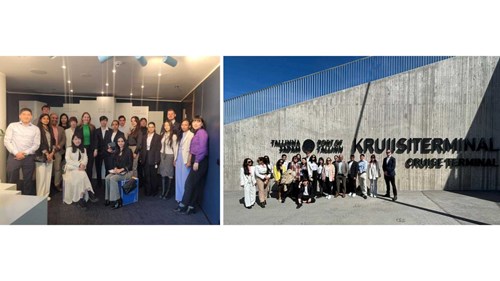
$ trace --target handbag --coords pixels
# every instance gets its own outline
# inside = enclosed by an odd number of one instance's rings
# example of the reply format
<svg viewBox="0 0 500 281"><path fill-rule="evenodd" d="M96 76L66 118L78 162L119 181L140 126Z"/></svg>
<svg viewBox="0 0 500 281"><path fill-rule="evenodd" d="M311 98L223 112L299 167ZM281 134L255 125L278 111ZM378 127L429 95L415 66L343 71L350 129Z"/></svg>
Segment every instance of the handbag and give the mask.
<svg viewBox="0 0 500 281"><path fill-rule="evenodd" d="M36 156L35 154L34 160L35 162L46 163L48 159L46 158L48 157L44 154L40 154L42 155L37 154Z"/></svg>
<svg viewBox="0 0 500 281"><path fill-rule="evenodd" d="M132 191L137 187L136 180L133 178L132 178L128 180L127 181L122 187L125 194L129 194Z"/></svg>

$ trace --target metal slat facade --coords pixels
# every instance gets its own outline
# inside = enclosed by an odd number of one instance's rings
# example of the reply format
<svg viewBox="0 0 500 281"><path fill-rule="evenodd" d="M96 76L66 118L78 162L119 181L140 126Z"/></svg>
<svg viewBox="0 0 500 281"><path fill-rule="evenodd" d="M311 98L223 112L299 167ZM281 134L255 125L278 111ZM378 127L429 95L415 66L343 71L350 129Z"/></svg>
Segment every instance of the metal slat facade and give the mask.
<svg viewBox="0 0 500 281"><path fill-rule="evenodd" d="M266 113L282 108L359 85L394 75L450 58L447 56L434 56L430 57L410 56L386 56L382 57L369 57L292 80L281 83L273 86L224 101L224 124L228 124L240 120Z"/></svg>

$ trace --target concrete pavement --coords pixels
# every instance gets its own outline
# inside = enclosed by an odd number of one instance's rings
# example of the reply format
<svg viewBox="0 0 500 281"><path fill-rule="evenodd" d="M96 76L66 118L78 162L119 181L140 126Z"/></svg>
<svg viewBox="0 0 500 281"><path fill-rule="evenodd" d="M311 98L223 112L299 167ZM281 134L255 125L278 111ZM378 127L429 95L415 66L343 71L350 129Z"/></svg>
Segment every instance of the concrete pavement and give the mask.
<svg viewBox="0 0 500 281"><path fill-rule="evenodd" d="M251 209L247 209L239 203L239 199L243 197L243 191L225 191L224 196L224 225L231 225L458 225L465 224L480 225L489 224L500 225L500 192L467 191L461 192L437 191L398 191L398 200L394 202L388 198L381 197L364 199L360 196L328 199L320 197L314 204L304 204L301 209L296 209L296 204L289 197L284 204L279 202L274 198L268 198L266 208L262 208L256 205Z"/></svg>

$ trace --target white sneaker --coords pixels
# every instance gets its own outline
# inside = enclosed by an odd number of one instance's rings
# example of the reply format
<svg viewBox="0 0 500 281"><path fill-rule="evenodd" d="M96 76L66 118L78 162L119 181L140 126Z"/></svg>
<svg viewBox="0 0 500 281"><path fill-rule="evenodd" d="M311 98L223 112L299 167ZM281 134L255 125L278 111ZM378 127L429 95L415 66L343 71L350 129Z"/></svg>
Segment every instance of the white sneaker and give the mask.
<svg viewBox="0 0 500 281"><path fill-rule="evenodd" d="M331 199L331 195L329 195L326 197L329 201Z"/></svg>
<svg viewBox="0 0 500 281"><path fill-rule="evenodd" d="M356 197L356 195L357 194L353 193L352 197Z"/></svg>

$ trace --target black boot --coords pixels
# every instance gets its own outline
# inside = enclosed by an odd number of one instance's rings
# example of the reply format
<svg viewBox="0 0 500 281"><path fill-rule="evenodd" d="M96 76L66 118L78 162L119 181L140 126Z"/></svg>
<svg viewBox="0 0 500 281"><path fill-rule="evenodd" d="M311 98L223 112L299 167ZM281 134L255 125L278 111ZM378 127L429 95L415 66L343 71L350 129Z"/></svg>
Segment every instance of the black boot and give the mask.
<svg viewBox="0 0 500 281"><path fill-rule="evenodd" d="M105 206L109 206L110 205L110 201L109 200L105 200Z"/></svg>
<svg viewBox="0 0 500 281"><path fill-rule="evenodd" d="M85 208L87 207L87 204L85 200L83 199L85 198L81 198L78 202L78 203L80 207Z"/></svg>
<svg viewBox="0 0 500 281"><path fill-rule="evenodd" d="M121 207L122 207L122 199L118 199L115 204L112 208L113 209L117 209Z"/></svg>
<svg viewBox="0 0 500 281"><path fill-rule="evenodd" d="M166 177L162 177L161 180L162 191L159 197L160 198L166 199L165 198L167 192L166 181Z"/></svg>
<svg viewBox="0 0 500 281"><path fill-rule="evenodd" d="M99 200L95 195L93 192L88 191L88 195L91 202L94 203L98 202Z"/></svg>
<svg viewBox="0 0 500 281"><path fill-rule="evenodd" d="M166 191L164 198L165 199L170 199L172 196L172 192L171 192L173 184L173 178L168 178L167 181L168 181Z"/></svg>

